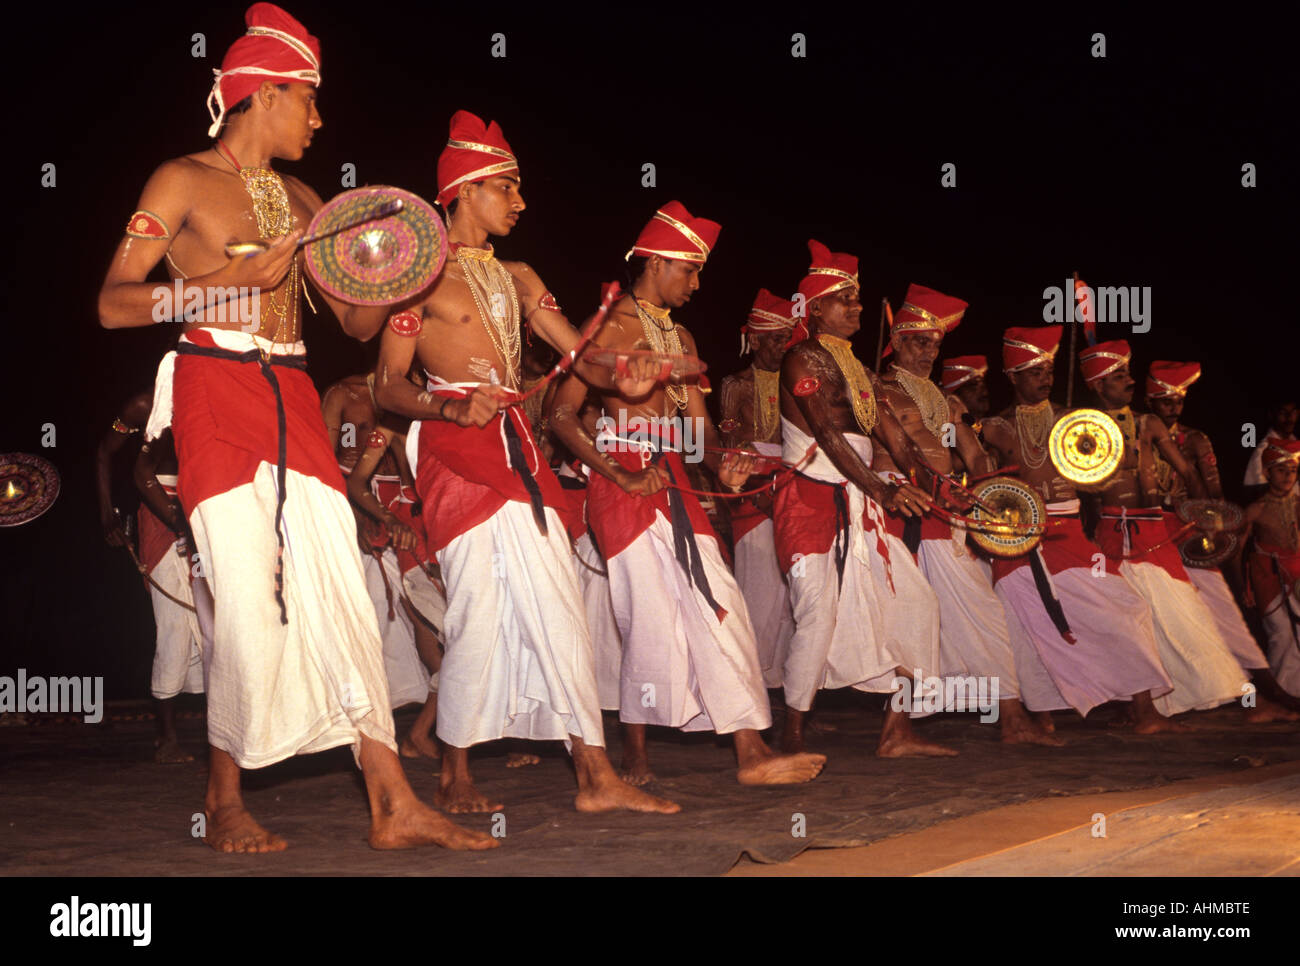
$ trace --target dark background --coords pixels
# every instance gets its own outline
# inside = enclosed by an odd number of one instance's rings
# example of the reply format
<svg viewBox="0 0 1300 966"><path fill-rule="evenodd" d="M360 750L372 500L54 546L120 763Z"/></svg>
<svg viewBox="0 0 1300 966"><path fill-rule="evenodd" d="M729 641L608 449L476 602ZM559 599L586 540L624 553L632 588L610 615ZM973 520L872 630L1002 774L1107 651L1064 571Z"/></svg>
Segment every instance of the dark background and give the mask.
<svg viewBox="0 0 1300 966"><path fill-rule="evenodd" d="M431 199L449 116L460 107L499 121L520 160L527 211L499 252L531 262L573 317L594 309L600 281L622 276L622 255L655 208L671 198L724 226L698 295L682 312L717 380L737 366L738 329L759 286L790 294L806 267L809 236L860 257L864 310L859 356L873 358L880 297L898 305L910 281L933 287L972 303L943 354L988 354L995 407L1009 398L997 364L1003 327L1042 324L1042 291L1077 270L1090 284L1152 287L1152 330L1131 339L1139 378L1152 358L1201 360L1205 372L1186 405L1185 420L1212 433L1228 486L1238 483L1248 453L1240 446L1242 423L1262 424L1271 397L1294 392L1295 74L1286 29L1252 9L1197 16L1078 11L961 15L790 3L781 13L758 7L545 5L544 10L458 4L328 4L298 1L289 8L322 42L321 130L304 161L284 166L328 197L339 190L341 164L356 164L358 184L398 184ZM5 184L11 193L4 293L6 402L0 452L38 452L59 467L64 492L39 521L0 532L0 673L105 675L108 698L147 696L153 629L148 599L124 552L107 548L99 535L93 478L93 449L124 399L151 384L158 358L177 338L173 329L100 330L94 301L109 259L146 178L161 160L207 147L205 98L225 47L243 32L243 3L111 5L91 14L50 6L7 11ZM374 351L346 338L327 314L306 323L312 374L320 387L364 367ZM126 452L119 464L118 505L132 504ZM940 164L957 164L957 188L940 188ZM40 188L42 163L57 164L57 188ZM1258 188L1241 187L1243 162L1257 165ZM489 56L494 32L507 35L507 58ZM807 35L807 58L791 57L793 32ZM206 34L207 59L190 56L193 33ZM657 188L641 187L642 163L656 164ZM1089 56L1095 31L1106 34L1106 59ZM41 448L42 424L56 424L57 446ZM1130 335L1114 325L1101 338Z"/></svg>

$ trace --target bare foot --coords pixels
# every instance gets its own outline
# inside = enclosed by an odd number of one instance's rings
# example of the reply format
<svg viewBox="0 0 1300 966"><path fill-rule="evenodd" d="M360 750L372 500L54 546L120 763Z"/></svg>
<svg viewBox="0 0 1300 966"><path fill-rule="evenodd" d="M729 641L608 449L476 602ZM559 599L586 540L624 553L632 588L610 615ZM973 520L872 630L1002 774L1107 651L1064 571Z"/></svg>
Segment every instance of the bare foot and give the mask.
<svg viewBox="0 0 1300 966"><path fill-rule="evenodd" d="M956 750L940 744L922 739L912 732L908 731L892 735L887 738L883 734L876 751L877 757L886 758L913 757L946 757L959 755Z"/></svg>
<svg viewBox="0 0 1300 966"><path fill-rule="evenodd" d="M441 757L437 742L427 734L419 735L413 732L400 742L399 750L401 757L408 759L416 759L423 758L437 760Z"/></svg>
<svg viewBox="0 0 1300 966"><path fill-rule="evenodd" d="M1134 731L1138 734L1174 733L1186 733L1192 730L1188 725L1165 716L1157 714L1153 717L1148 715L1138 717L1134 723Z"/></svg>
<svg viewBox="0 0 1300 966"><path fill-rule="evenodd" d="M535 754L518 752L512 752L507 755L506 768L517 768L539 764L541 758Z"/></svg>
<svg viewBox="0 0 1300 966"><path fill-rule="evenodd" d="M737 776L739 783L747 785L771 785L805 783L812 780L821 772L827 759L825 755L809 753L796 753L767 756L738 769Z"/></svg>
<svg viewBox="0 0 1300 966"><path fill-rule="evenodd" d="M628 784L613 774L612 770L606 770L610 778L599 780L589 788L580 790L575 799L577 811L591 813L619 810L666 814L674 814L680 811L680 804L652 795Z"/></svg>
<svg viewBox="0 0 1300 966"><path fill-rule="evenodd" d="M162 764L194 762L194 756L186 752L181 748L177 739L172 738L167 740L159 740L155 742L155 749L154 762Z"/></svg>
<svg viewBox="0 0 1300 966"><path fill-rule="evenodd" d="M486 834L461 828L415 799L410 804L391 814L378 817L373 821L368 841L371 847L378 850L392 850L412 848L427 845L435 845L455 850L484 850L498 847L501 841Z"/></svg>
<svg viewBox="0 0 1300 966"><path fill-rule="evenodd" d="M635 787L641 787L657 779L650 769L647 756L631 750L625 750L620 767L619 776L623 782Z"/></svg>
<svg viewBox="0 0 1300 966"><path fill-rule="evenodd" d="M819 717L812 717L807 720L806 725L807 733L811 735L823 735L834 734L839 731L838 726L831 722Z"/></svg>
<svg viewBox="0 0 1300 966"><path fill-rule="evenodd" d="M1001 731L1001 741L1005 744L1027 743L1055 747L1062 747L1065 743L1063 739L1053 734L1046 733L1029 718L1025 718L1021 721L1011 722L1004 721Z"/></svg>
<svg viewBox="0 0 1300 966"><path fill-rule="evenodd" d="M207 832L202 841L217 851L225 853L261 853L282 851L287 848L287 841L269 832L257 823L244 807L240 806L228 806L205 812Z"/></svg>
<svg viewBox="0 0 1300 966"><path fill-rule="evenodd" d="M435 793L434 801L443 810L453 814L494 812L504 808L504 803L493 803L479 792L471 780L466 779L462 781L452 781L442 787Z"/></svg>
<svg viewBox="0 0 1300 966"><path fill-rule="evenodd" d="M1248 723L1255 724L1274 722L1291 722L1300 720L1300 715L1293 711L1289 710L1257 693L1256 698L1256 707L1246 709L1245 718Z"/></svg>

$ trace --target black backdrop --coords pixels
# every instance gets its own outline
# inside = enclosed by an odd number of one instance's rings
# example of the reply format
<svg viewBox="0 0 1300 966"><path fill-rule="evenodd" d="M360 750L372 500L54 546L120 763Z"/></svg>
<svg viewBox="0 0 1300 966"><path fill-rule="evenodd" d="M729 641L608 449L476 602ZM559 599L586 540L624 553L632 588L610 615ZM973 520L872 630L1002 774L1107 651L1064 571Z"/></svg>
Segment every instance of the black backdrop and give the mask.
<svg viewBox="0 0 1300 966"><path fill-rule="evenodd" d="M737 330L758 287L790 293L807 263L806 238L860 255L864 314L858 354L871 358L881 296L897 305L911 280L967 299L972 305L944 354L983 352L994 362L994 405L1008 398L996 368L1001 328L1042 323L1042 291L1078 270L1090 284L1152 287L1152 330L1130 338L1139 375L1152 358L1200 360L1206 369L1184 415L1214 435L1228 483L1240 480L1242 423L1262 423L1267 399L1294 389L1292 369L1295 76L1283 26L1250 10L1236 17L1059 11L1028 16L885 12L847 5L711 8L691 5L492 7L299 2L290 8L323 42L322 129L304 161L285 166L327 197L339 190L341 165L355 163L358 183L397 184L431 198L449 116L460 107L499 121L521 161L527 212L500 252L530 261L574 316L594 307L600 281L622 276L622 254L655 207L671 198L724 226L698 295L681 314L718 379L736 366ZM147 3L83 13L50 6L7 12L5 182L15 199L6 246L5 406L0 451L40 452L60 468L64 493L40 521L0 533L0 673L105 675L108 698L145 696L153 635L147 599L123 552L106 549L97 531L92 450L122 400L150 383L157 359L176 338L175 330L101 331L95 320L95 293L146 175L162 160L206 147L204 100L224 48L242 31L243 4ZM320 386L364 366L370 354L325 316L307 323L312 375ZM942 163L957 164L957 188L940 187ZM41 164L56 164L57 187L40 187ZM1258 188L1241 187L1244 162L1257 165ZM805 33L807 57L791 57L792 33ZM506 34L506 58L491 57L492 34ZM656 164L657 187L640 186L645 162ZM206 59L190 55L195 32L206 35ZM1105 33L1106 58L1091 57L1094 32ZM41 448L43 424L55 424L56 447Z"/></svg>

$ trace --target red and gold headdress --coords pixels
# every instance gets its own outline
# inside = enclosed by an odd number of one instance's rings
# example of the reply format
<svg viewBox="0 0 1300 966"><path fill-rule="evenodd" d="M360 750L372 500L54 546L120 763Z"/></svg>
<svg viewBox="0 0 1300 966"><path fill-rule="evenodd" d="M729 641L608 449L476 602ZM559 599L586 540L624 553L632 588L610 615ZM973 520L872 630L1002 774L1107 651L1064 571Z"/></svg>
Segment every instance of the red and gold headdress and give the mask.
<svg viewBox="0 0 1300 966"><path fill-rule="evenodd" d="M1176 397L1180 398L1186 395L1188 388L1201 377L1201 364L1193 362L1153 361L1149 367L1146 380L1146 394L1149 398Z"/></svg>
<svg viewBox="0 0 1300 966"><path fill-rule="evenodd" d="M214 70L214 84L206 102L212 122L208 130L208 137L216 137L222 128L227 110L257 90L265 80L298 81L320 86L320 43L299 21L275 4L261 1L249 7L245 14L246 34L234 42L226 52L219 70Z"/></svg>
<svg viewBox="0 0 1300 966"><path fill-rule="evenodd" d="M1300 440L1291 440L1269 439L1262 454L1262 464L1265 469L1277 464L1300 464Z"/></svg>
<svg viewBox="0 0 1300 966"><path fill-rule="evenodd" d="M1041 364L1045 361L1052 362L1059 348L1063 327L1059 325L1039 327L1012 327L1005 330L1003 338L1002 355L1004 372L1013 373Z"/></svg>
<svg viewBox="0 0 1300 966"><path fill-rule="evenodd" d="M941 383L944 389L950 391L974 379L986 376L988 369L988 363L986 357L982 355L970 355L950 358L943 361L942 366Z"/></svg>
<svg viewBox="0 0 1300 966"><path fill-rule="evenodd" d="M445 208L456 195L461 184L478 182L497 175L518 174L517 160L497 123L493 121L486 125L479 117L469 111L459 110L452 116L449 127L449 139L437 162L438 202Z"/></svg>
<svg viewBox="0 0 1300 966"><path fill-rule="evenodd" d="M742 327L742 356L752 345L749 336L754 332L789 331L796 325L795 308L794 302L774 295L766 289L760 289L751 308L746 322Z"/></svg>
<svg viewBox="0 0 1300 966"><path fill-rule="evenodd" d="M1131 350L1126 340L1112 340L1083 348L1079 353L1079 363L1085 382L1091 383L1104 377L1120 367L1129 363L1131 359Z"/></svg>
<svg viewBox="0 0 1300 966"><path fill-rule="evenodd" d="M809 239L808 246L811 256L811 263L806 276L799 284L798 291L809 301L845 288L859 286L857 257L844 253L833 253L822 243Z"/></svg>
<svg viewBox="0 0 1300 966"><path fill-rule="evenodd" d="M702 264L707 260L720 232L721 224L707 219L692 217L685 207L677 201L670 201L656 212L640 233L634 245L625 256L625 261L634 255L645 256L658 255L665 259L686 261Z"/></svg>

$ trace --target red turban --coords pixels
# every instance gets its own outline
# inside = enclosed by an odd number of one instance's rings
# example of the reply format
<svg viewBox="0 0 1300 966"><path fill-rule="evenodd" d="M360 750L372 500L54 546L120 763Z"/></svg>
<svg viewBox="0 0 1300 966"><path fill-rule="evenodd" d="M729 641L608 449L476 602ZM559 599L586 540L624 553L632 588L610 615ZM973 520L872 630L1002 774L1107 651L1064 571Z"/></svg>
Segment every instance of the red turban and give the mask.
<svg viewBox="0 0 1300 966"><path fill-rule="evenodd" d="M807 244L812 257L807 276L799 284L798 291L808 302L846 287L858 287L858 257L843 253L833 253L822 243L810 239Z"/></svg>
<svg viewBox="0 0 1300 966"><path fill-rule="evenodd" d="M986 357L979 355L970 355L950 358L943 361L942 368L941 383L944 389L952 390L974 379L983 377L987 374L988 364Z"/></svg>
<svg viewBox="0 0 1300 966"><path fill-rule="evenodd" d="M494 120L485 126L482 120L471 112L460 110L452 116L449 127L449 139L437 162L438 202L445 208L456 195L461 184L478 182L494 176L518 172L517 161L498 124Z"/></svg>
<svg viewBox="0 0 1300 966"><path fill-rule="evenodd" d="M1180 398L1186 395L1187 390L1201 375L1200 363L1191 362L1153 361L1149 366L1146 382L1146 395L1151 398L1172 397Z"/></svg>
<svg viewBox="0 0 1300 966"><path fill-rule="evenodd" d="M742 328L742 356L748 345L746 337L750 333L770 331L784 331L793 328L796 323L795 308L793 301L776 296L766 289L760 289L756 297L745 324Z"/></svg>
<svg viewBox="0 0 1300 966"><path fill-rule="evenodd" d="M947 333L959 325L968 305L965 301L916 284L910 284L901 309L894 316L891 332L932 330Z"/></svg>
<svg viewBox="0 0 1300 966"><path fill-rule="evenodd" d="M1277 463L1295 463L1300 462L1300 440L1284 440L1269 438L1262 455L1262 464L1266 469Z"/></svg>
<svg viewBox="0 0 1300 966"><path fill-rule="evenodd" d="M1131 358L1131 350L1126 340L1112 340L1087 347L1079 352L1079 363L1086 383L1100 379L1124 365L1128 364Z"/></svg>
<svg viewBox="0 0 1300 966"><path fill-rule="evenodd" d="M658 210L642 230L633 247L625 256L625 261L634 255L643 256L658 255L666 259L688 261L701 264L705 262L720 233L721 224L705 219L692 217L684 206L676 201L671 201Z"/></svg>
<svg viewBox="0 0 1300 966"><path fill-rule="evenodd" d="M265 80L298 81L320 86L320 43L299 21L275 4L260 1L249 7L245 15L247 33L231 45L223 58L220 70L214 70L215 80L208 98L208 108L212 122L208 132L208 137L216 137L221 129L227 109L253 94Z"/></svg>
<svg viewBox="0 0 1300 966"><path fill-rule="evenodd" d="M1004 372L1015 372L1035 366L1045 361L1053 362L1060 343L1063 327L1059 325L1040 327L1012 327L1004 331L1002 353Z"/></svg>

